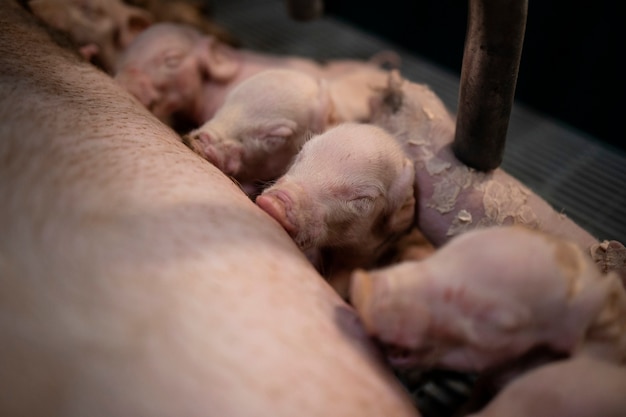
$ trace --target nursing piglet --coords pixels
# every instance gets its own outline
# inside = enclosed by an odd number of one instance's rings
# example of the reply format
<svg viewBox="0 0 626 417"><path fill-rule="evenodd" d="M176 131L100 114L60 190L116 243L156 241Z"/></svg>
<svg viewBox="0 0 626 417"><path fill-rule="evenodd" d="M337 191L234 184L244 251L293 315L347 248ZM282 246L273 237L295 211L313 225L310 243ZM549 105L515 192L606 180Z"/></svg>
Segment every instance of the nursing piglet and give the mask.
<svg viewBox="0 0 626 417"><path fill-rule="evenodd" d="M183 141L196 152L241 183L245 189L254 191L254 183L274 180L284 173L292 159L312 134L319 134L333 124L350 121L367 121L370 115L369 99L375 95L375 88L381 88L386 84L387 76L379 70L359 69L332 80L319 79L300 71L285 69L272 69L258 73L245 80L231 91L215 116L200 127L183 136Z"/></svg>
<svg viewBox="0 0 626 417"><path fill-rule="evenodd" d="M509 363L538 347L547 348L555 353L567 355L584 352L618 363L626 361L626 294L616 274L603 275L590 258L575 243L517 226L502 226L471 231L457 237L423 261L403 263L371 272L355 271L352 277L351 300L369 332L390 348L389 359L392 365L399 368L445 368L459 371L480 372Z"/></svg>
<svg viewBox="0 0 626 417"><path fill-rule="evenodd" d="M139 101L161 120L180 131L184 130L178 126L197 128L213 117L231 91L241 82L262 71L270 69L290 69L303 72L317 78L333 79L342 77L358 70L384 75L387 71L380 69L385 60L392 62L391 53L374 55L371 60L339 59L321 63L305 57L275 55L244 49L236 49L189 26L169 23L159 23L151 26L136 37L121 56L116 66L115 75L116 81L135 96Z"/></svg>
<svg viewBox="0 0 626 417"><path fill-rule="evenodd" d="M299 71L280 69L264 71L242 82L228 95L224 104L218 111L216 115L201 127L183 136L183 142L226 174L235 178L246 188L253 186L254 182L272 180L282 175L294 156L313 133L321 133L328 125L332 107L326 83Z"/></svg>
<svg viewBox="0 0 626 417"><path fill-rule="evenodd" d="M308 253L322 273L340 293L346 295L349 272L356 267L369 267L375 265L378 258L393 244L394 240L408 231L413 224L415 205L413 186L414 167L396 140L382 129L372 125L345 122L307 141L286 174L256 198L256 203L283 226L301 249Z"/></svg>

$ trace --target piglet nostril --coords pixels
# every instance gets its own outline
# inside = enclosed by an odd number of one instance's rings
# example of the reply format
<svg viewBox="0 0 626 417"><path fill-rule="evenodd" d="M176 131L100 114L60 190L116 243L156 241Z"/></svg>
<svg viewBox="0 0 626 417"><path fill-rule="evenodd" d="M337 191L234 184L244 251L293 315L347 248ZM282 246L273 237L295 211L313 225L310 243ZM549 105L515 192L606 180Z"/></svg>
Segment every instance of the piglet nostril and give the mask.
<svg viewBox="0 0 626 417"><path fill-rule="evenodd" d="M221 152L219 152L215 145L213 137L207 132L203 131L199 131L192 134L191 137L193 141L193 149L208 161L222 171L225 171L225 164L224 157Z"/></svg>
<svg viewBox="0 0 626 417"><path fill-rule="evenodd" d="M291 205L289 197L283 191L271 191L260 195L256 199L256 204L263 210L276 220L277 220L282 227L293 237L297 232L297 228L289 218L288 215L288 211Z"/></svg>

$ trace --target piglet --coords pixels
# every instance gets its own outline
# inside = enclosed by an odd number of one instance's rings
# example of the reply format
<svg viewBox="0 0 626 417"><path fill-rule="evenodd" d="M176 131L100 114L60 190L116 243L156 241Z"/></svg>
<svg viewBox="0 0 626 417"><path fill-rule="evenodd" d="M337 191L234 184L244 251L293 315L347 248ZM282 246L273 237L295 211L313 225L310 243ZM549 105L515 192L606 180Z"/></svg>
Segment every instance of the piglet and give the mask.
<svg viewBox="0 0 626 417"><path fill-rule="evenodd" d="M396 137L415 164L416 171L415 182L419 190L417 209L417 226L436 247L441 246L453 237L473 229L491 226L517 224L544 231L575 241L585 250L598 243L597 239L501 168L488 172L478 172L466 166L455 157L451 147L455 133L455 119L438 96L427 86L404 79L395 70L389 78L389 83L372 100L371 122L384 128Z"/></svg>
<svg viewBox="0 0 626 417"><path fill-rule="evenodd" d="M446 368L459 371L480 372L505 364L537 347L549 348L553 352L568 355L584 351L621 364L626 358L626 292L615 274L603 275L592 261L575 243L519 226L503 226L473 230L457 237L423 261L403 263L371 272L355 271L352 276L351 299L370 334L389 347L389 358L392 365L399 368L422 367Z"/></svg>
<svg viewBox="0 0 626 417"><path fill-rule="evenodd" d="M388 249L398 237L406 233L413 225L415 202L413 187L414 169L411 160L407 158L398 142L384 130L372 125L357 123L344 123L336 126L306 142L287 172L256 198L256 204L280 223L301 249L309 254L312 260L340 293L346 293L349 273L355 266L368 267L375 265L376 259Z"/></svg>
<svg viewBox="0 0 626 417"><path fill-rule="evenodd" d="M245 80L231 91L215 116L200 127L183 136L183 141L191 148L243 185L244 189L254 191L256 183L274 180L284 173L292 159L312 134L319 134L330 126L349 121L368 121L370 113L369 102L376 90L386 84L387 76L378 70L362 68L350 72L329 81L314 77L304 72L290 69L272 69L263 71Z"/></svg>
<svg viewBox="0 0 626 417"><path fill-rule="evenodd" d="M151 26L136 37L120 57L115 68L115 80L123 87L130 92L146 107L161 120L181 132L199 127L213 117L231 91L243 81L260 72L270 69L291 69L306 73L314 77L334 80L351 74L355 71L374 74L378 79L387 73L380 67L390 61L395 67L400 63L392 52L375 54L370 60L339 59L321 63L305 57L269 54L245 49L236 49L189 26L169 23L159 23ZM353 83L353 79L344 80L344 85Z"/></svg>
<svg viewBox="0 0 626 417"><path fill-rule="evenodd" d="M242 82L228 95L224 104L213 118L200 127L183 136L183 142L226 174L233 177L244 186L252 186L255 181L270 181L282 175L294 156L311 134L320 133L328 126L332 107L326 82L299 71L283 69L274 69L261 72Z"/></svg>
<svg viewBox="0 0 626 417"><path fill-rule="evenodd" d="M508 385L481 411L471 417L583 417L623 417L626 412L626 368L585 355L580 355L573 358L546 365L522 376Z"/></svg>

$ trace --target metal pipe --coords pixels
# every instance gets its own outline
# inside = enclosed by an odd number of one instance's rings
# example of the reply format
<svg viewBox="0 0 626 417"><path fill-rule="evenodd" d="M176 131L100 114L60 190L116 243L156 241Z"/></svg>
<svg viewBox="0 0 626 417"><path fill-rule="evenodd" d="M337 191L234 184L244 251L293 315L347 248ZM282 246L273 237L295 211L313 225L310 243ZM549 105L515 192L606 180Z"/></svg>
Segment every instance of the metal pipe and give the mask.
<svg viewBox="0 0 626 417"><path fill-rule="evenodd" d="M297 21L310 21L318 18L322 16L324 11L324 4L323 0L286 0L287 12L291 18Z"/></svg>
<svg viewBox="0 0 626 417"><path fill-rule="evenodd" d="M462 66L455 139L453 143L453 150L457 158L470 167L482 171L487 171L497 168L502 162L510 114L512 108L524 37L527 15L528 0L469 0L468 24Z"/></svg>

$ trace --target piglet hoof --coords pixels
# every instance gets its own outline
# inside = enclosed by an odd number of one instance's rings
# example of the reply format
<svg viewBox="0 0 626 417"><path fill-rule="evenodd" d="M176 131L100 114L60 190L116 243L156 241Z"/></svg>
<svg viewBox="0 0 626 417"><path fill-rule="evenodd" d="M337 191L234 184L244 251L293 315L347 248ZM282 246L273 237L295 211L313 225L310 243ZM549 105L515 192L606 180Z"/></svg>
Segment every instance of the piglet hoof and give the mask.
<svg viewBox="0 0 626 417"><path fill-rule="evenodd" d="M289 197L284 192L273 192L269 193L263 194L256 198L256 204L263 210L276 220L293 238L297 232L297 228L293 222L289 218L287 212L287 208L290 203Z"/></svg>

